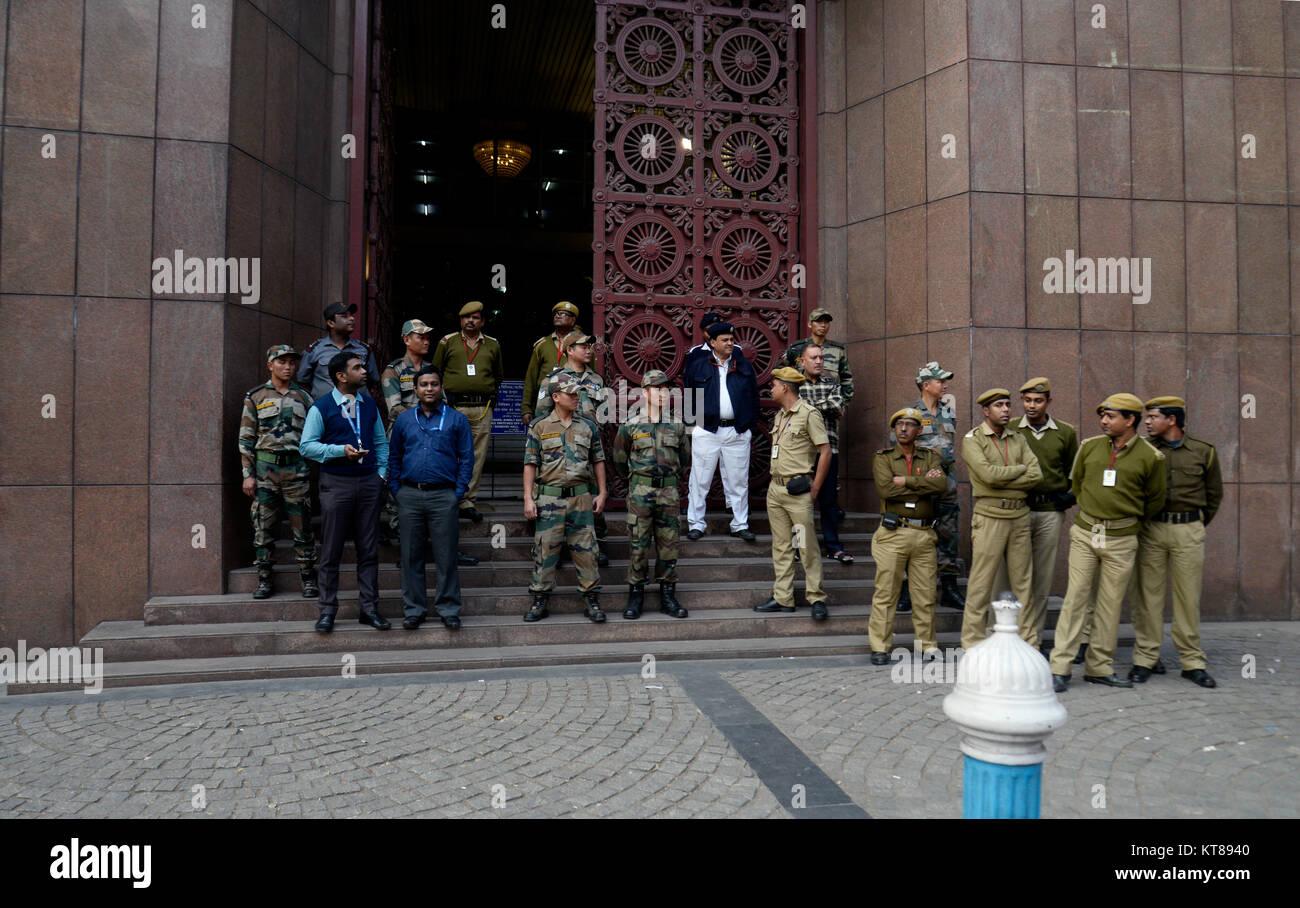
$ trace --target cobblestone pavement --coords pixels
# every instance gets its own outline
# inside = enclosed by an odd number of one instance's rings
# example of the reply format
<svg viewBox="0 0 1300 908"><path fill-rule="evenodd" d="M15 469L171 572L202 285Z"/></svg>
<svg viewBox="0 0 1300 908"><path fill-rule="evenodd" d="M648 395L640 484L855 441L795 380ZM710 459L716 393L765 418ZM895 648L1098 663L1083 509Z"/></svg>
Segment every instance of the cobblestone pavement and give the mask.
<svg viewBox="0 0 1300 908"><path fill-rule="evenodd" d="M767 817L803 816L952 817L960 815L961 765L957 731L941 712L948 684L892 683L891 672L857 657L660 664L657 678L641 679L638 665L568 666L483 672L232 683L0 698L0 817L506 816ZM1179 678L1169 642L1170 673L1130 692L1075 683L1063 697L1070 719L1048 742L1043 812L1047 817L1294 817L1300 814L1300 623L1206 625L1202 635L1219 688L1207 692ZM1256 678L1242 678L1242 654L1254 655Z"/></svg>

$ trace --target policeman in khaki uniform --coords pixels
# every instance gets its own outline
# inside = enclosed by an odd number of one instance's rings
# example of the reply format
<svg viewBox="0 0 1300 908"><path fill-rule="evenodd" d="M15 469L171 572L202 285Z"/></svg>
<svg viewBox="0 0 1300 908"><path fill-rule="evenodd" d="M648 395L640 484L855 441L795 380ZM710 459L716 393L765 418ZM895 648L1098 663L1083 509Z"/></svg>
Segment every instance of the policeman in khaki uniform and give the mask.
<svg viewBox="0 0 1300 908"><path fill-rule="evenodd" d="M535 418L536 405L544 393L547 377L551 371L564 365L563 340L573 330L582 331L575 323L579 312L577 305L567 301L559 301L551 309L554 329L553 333L538 339L534 344L525 375L521 408L522 420L526 426Z"/></svg>
<svg viewBox="0 0 1300 908"><path fill-rule="evenodd" d="M1164 395L1145 402L1145 422L1150 443L1164 455L1167 475L1167 496L1164 509L1143 526L1139 538L1137 593L1132 602L1132 617L1136 638L1130 681L1145 683L1152 673L1165 673L1158 656L1163 636L1163 612L1168 577L1172 572L1173 599L1172 636L1180 657L1182 676L1205 688L1216 687L1216 682L1205 670L1206 658L1199 644L1199 614L1204 558L1205 529L1216 513L1223 498L1221 474L1215 446L1184 433L1186 405L1182 398Z"/></svg>
<svg viewBox="0 0 1300 908"><path fill-rule="evenodd" d="M1065 692L1070 678L1070 665L1078 647L1089 605L1093 606L1093 630L1085 661L1085 681L1116 687L1132 688L1132 681L1116 676L1112 666L1122 602L1135 566L1142 521L1152 519L1164 509L1167 481L1163 452L1135 434L1144 403L1133 394L1121 393L1109 396L1097 408L1103 434L1083 440L1071 472L1071 488L1080 508L1070 528L1069 585L1055 633L1055 644L1050 657L1054 691Z"/></svg>
<svg viewBox="0 0 1300 908"><path fill-rule="evenodd" d="M894 413L889 423L898 443L875 454L873 468L876 487L881 499L882 517L881 527L872 535L871 552L876 565L875 584L869 626L872 665L888 665L893 641L893 621L905 570L916 580L912 614L916 637L926 658L933 658L939 654L934 630L937 578L937 536L934 530L935 498L947 490L947 476L938 452L914 445L924 414L909 406Z"/></svg>
<svg viewBox="0 0 1300 908"><path fill-rule="evenodd" d="M984 391L977 399L984 412L984 421L964 436L961 447L962 458L968 470L972 487L973 511L971 520L972 558L962 629L962 647L968 651L987 636L987 618L997 572L1005 557L1011 591L1022 604L1030 601L1032 586L1032 547L1027 492L1042 480L1042 469L1023 435L1007 429L1011 416L1010 390L995 388Z"/></svg>
<svg viewBox="0 0 1300 908"><path fill-rule="evenodd" d="M667 411L666 388L671 382L663 371L651 370L645 374L642 384L645 398L618 431L613 444L614 468L627 483L627 521L630 551L628 575L629 593L624 619L640 618L644 597L644 585L648 577L648 559L652 540L657 546L656 576L661 588L660 611L677 618L686 618L689 612L675 599L676 569L680 533L678 481L687 473L690 454L690 435L683 423Z"/></svg>
<svg viewBox="0 0 1300 908"><path fill-rule="evenodd" d="M813 521L813 504L827 475L831 456L829 440L820 412L799 397L799 386L806 380L802 373L788 366L773 371L772 398L781 408L771 431L771 478L766 499L772 542L772 553L775 576L772 599L753 608L759 612L794 612L794 548L791 541L792 533L796 534L795 543L800 549L806 582L806 593L814 620L825 620L828 616L824 593L821 558L806 553L818 550Z"/></svg>
<svg viewBox="0 0 1300 908"><path fill-rule="evenodd" d="M534 599L523 620L530 623L549 617L548 598L555 585L555 573L561 548L567 544L578 573L579 586L586 602L585 615L596 624L607 620L599 605L600 576L597 567L593 516L603 510L606 494L605 458L597 425L577 413L579 385L570 379L553 380L550 392L556 404L552 414L532 421L526 438L523 481L526 519L535 520L534 566L529 590Z"/></svg>
<svg viewBox="0 0 1300 908"><path fill-rule="evenodd" d="M579 386L578 414L600 426L599 410L609 400L610 390L604 383L603 378L590 366L595 338L575 330L564 337L561 346L566 364L557 367L550 372L539 394L535 410L535 418L540 419L550 414L555 406L549 392L553 380L558 378L576 381ZM609 564L605 546L607 535L607 521L603 512L596 516L595 527L598 551L598 566L605 567Z"/></svg>
<svg viewBox="0 0 1300 908"><path fill-rule="evenodd" d="M1039 648L1054 575L1065 511L1074 504L1074 497L1069 490L1069 476L1078 447L1077 431L1068 422L1055 420L1048 412L1051 399L1051 384L1045 376L1028 379L1019 390L1024 416L1012 422L1010 428L1021 434L1037 458L1043 477L1027 494L1032 550L1032 589L1030 601L1022 601L1023 607L1018 615L1019 633L1023 640ZM993 589L1000 591L1010 588L1005 563L999 568Z"/></svg>
<svg viewBox="0 0 1300 908"><path fill-rule="evenodd" d="M460 517L469 519L475 523L481 522L482 516L476 507L478 487L490 440L493 408L499 386L504 377L501 347L496 339L483 333L483 303L472 301L463 306L459 312L461 331L447 334L439 341L432 358L432 363L442 373L444 388L450 403L470 421L474 445L475 465L468 492L460 504Z"/></svg>
<svg viewBox="0 0 1300 908"><path fill-rule="evenodd" d="M303 596L310 599L319 595L315 577L315 545L310 520L310 475L307 462L299 454L299 441L312 400L308 392L291 381L301 357L291 346L280 344L267 349L267 362L271 380L245 394L238 439L244 493L254 500L251 507L258 586L252 598L263 599L272 596L272 550L275 527L284 511L292 528Z"/></svg>

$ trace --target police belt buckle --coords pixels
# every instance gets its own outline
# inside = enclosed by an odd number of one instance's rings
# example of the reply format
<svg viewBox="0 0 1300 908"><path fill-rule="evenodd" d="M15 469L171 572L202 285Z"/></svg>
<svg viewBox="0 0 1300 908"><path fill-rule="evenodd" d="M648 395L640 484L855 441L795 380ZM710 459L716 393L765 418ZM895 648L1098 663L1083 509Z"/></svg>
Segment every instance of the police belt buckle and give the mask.
<svg viewBox="0 0 1300 908"><path fill-rule="evenodd" d="M921 519L917 518L899 517L903 522L909 526L920 529L930 528L933 524L933 519Z"/></svg>
<svg viewBox="0 0 1300 908"><path fill-rule="evenodd" d="M1199 509L1194 511L1174 512L1164 512L1156 516L1154 519L1160 522L1166 522L1172 524L1184 524L1198 521L1201 519Z"/></svg>
<svg viewBox="0 0 1300 908"><path fill-rule="evenodd" d="M1008 499L980 498L978 501L987 503L995 507L1006 510L1017 510L1025 505L1025 499Z"/></svg>

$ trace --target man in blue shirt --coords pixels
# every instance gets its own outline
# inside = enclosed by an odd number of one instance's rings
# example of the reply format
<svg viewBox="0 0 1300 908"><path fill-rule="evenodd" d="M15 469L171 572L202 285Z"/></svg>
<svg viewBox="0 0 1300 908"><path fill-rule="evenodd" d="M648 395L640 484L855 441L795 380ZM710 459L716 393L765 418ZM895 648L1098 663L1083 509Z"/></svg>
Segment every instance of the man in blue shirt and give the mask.
<svg viewBox="0 0 1300 908"><path fill-rule="evenodd" d="M350 535L354 539L361 623L385 631L392 626L378 613L378 521L383 500L388 457L388 442L376 402L361 391L368 377L364 361L358 353L340 352L333 357L328 367L335 384L334 390L316 400L308 412L300 442L300 455L320 463L320 495L322 522L322 550L318 568L320 617L315 628L322 633L331 633L338 608L338 571L345 539Z"/></svg>
<svg viewBox="0 0 1300 908"><path fill-rule="evenodd" d="M388 466L388 488L397 503L401 549L404 613L403 628L416 630L428 614L425 550L432 539L438 577L435 607L444 625L451 630L460 628L461 590L457 560L459 502L466 494L473 474L474 458L472 431L467 417L442 401L441 371L427 364L415 375L418 406L401 412L393 423Z"/></svg>

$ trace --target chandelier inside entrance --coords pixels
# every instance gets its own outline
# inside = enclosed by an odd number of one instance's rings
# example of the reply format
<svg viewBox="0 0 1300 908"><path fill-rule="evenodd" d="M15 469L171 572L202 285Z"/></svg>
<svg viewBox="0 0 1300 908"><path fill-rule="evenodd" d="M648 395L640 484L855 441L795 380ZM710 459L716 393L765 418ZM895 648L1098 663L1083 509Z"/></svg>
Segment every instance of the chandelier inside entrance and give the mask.
<svg viewBox="0 0 1300 908"><path fill-rule="evenodd" d="M508 178L515 178L531 160L532 150L526 143L510 140L486 140L475 144L472 149L474 158L489 176L499 175Z"/></svg>

